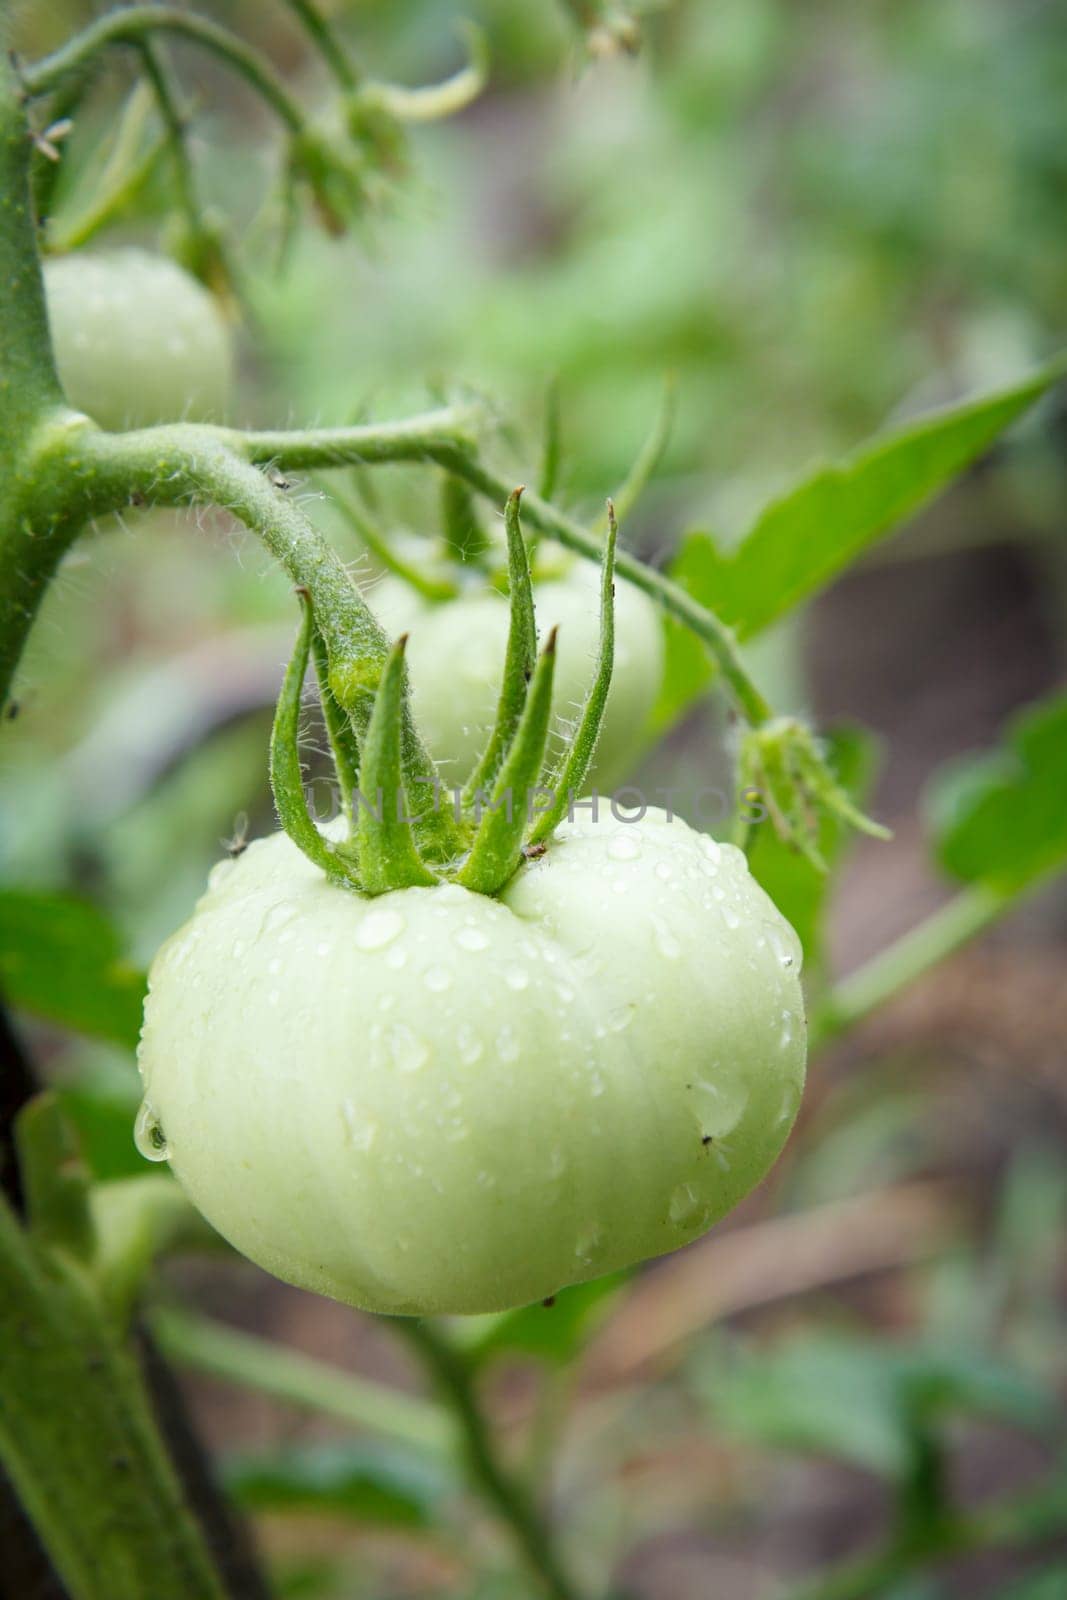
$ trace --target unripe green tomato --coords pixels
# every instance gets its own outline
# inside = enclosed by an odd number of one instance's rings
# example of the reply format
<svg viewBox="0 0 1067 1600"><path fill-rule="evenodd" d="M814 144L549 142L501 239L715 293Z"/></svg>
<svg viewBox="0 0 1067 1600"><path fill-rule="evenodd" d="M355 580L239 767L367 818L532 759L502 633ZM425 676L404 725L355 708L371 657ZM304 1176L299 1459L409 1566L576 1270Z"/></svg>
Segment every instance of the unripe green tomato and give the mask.
<svg viewBox="0 0 1067 1600"><path fill-rule="evenodd" d="M690 1242L736 1204L765 1174L784 1144L801 1098L806 1050L799 942L732 846L720 846L659 811L626 826L604 813L562 825L543 857L525 864L496 900L450 885L390 892L371 899L332 884L280 833L218 867L191 920L161 949L152 967L139 1060L146 1094L137 1137L142 1152L167 1160L195 1205L236 1248L282 1279L378 1313L479 1313L516 1306Z"/></svg>
<svg viewBox="0 0 1067 1600"><path fill-rule="evenodd" d="M47 260L44 269L49 318L60 380L70 404L106 429L117 430L179 420L219 420L225 413L231 387L232 360L228 327L215 299L174 261L135 248L103 253L84 252Z"/></svg>
<svg viewBox="0 0 1067 1600"><path fill-rule="evenodd" d="M509 621L507 599L488 586L438 605L425 602L400 580L384 579L368 591L367 600L391 636L408 631L407 657L415 719L449 786L464 782L474 768L494 722ZM612 679L591 781L605 794L631 775L662 680L664 648L661 614L653 601L629 582L615 581L615 646ZM535 584L534 594L539 632L543 638L552 626L559 627L553 697L555 724L548 751L550 760L562 749L562 734L582 708L595 669L600 627L600 573L592 562L577 561L565 575Z"/></svg>

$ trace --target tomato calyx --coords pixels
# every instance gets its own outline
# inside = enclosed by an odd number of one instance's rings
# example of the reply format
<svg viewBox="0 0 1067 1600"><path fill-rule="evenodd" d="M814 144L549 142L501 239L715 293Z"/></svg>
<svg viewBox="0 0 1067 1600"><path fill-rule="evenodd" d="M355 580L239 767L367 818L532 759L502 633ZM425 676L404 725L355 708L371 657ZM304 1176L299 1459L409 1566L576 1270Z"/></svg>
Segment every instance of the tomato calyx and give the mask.
<svg viewBox="0 0 1067 1600"><path fill-rule="evenodd" d="M824 747L809 725L794 717L779 717L746 732L740 747L738 766L741 792L757 794L779 836L788 842L820 872L828 870L818 845L818 819L821 811L869 836L884 840L892 837L889 831L857 808L830 768Z"/></svg>
<svg viewBox="0 0 1067 1600"><path fill-rule="evenodd" d="M510 495L505 511L509 586L509 628L496 716L482 755L464 788L447 797L438 783L431 798L418 790L429 781L414 769L406 730L412 728L405 657L407 635L401 635L375 672L360 683L340 682L331 669L308 590L297 590L304 615L278 702L271 741L271 779L280 823L291 839L334 882L369 896L451 880L482 895L497 895L525 860L542 853L590 770L605 711L614 658L614 563L618 527L610 501L600 589L600 639L596 669L573 734L550 772L545 772L556 656L555 628L539 650L529 557L520 521L521 487ZM299 750L299 723L304 680L312 659L347 833L340 839L323 834L311 814L304 791ZM445 805L451 813L448 834L432 825Z"/></svg>

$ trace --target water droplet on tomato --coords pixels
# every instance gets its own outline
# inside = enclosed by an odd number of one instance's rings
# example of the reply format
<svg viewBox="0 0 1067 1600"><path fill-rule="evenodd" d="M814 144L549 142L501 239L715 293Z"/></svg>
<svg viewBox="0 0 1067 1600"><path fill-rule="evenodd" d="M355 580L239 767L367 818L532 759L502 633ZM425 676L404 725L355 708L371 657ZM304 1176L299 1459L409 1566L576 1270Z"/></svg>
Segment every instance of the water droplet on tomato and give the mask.
<svg viewBox="0 0 1067 1600"><path fill-rule="evenodd" d="M578 1235L575 1245L575 1256L586 1265L594 1264L604 1254L605 1242L603 1227L596 1221L585 1226Z"/></svg>
<svg viewBox="0 0 1067 1600"><path fill-rule="evenodd" d="M135 1121L134 1130L134 1142L139 1152L146 1160L157 1163L166 1161L171 1153L161 1123L149 1102L146 1098L140 1105Z"/></svg>
<svg viewBox="0 0 1067 1600"><path fill-rule="evenodd" d="M708 1208L693 1185L689 1184L679 1184L671 1193L668 1210L670 1222L682 1232L688 1234L696 1233L706 1224L709 1213Z"/></svg>
<svg viewBox="0 0 1067 1600"><path fill-rule="evenodd" d="M607 854L614 860L625 861L637 859L641 852L640 834L635 835L632 828L614 835L608 845Z"/></svg>
<svg viewBox="0 0 1067 1600"><path fill-rule="evenodd" d="M483 1043L473 1028L468 1024L463 1024L458 1031L457 1038L457 1047L460 1059L465 1065L472 1065L480 1059L484 1052Z"/></svg>
<svg viewBox="0 0 1067 1600"><path fill-rule="evenodd" d="M499 1031L496 1038L496 1049L501 1060L510 1062L515 1060L519 1056L520 1050L519 1042L514 1029L510 1024L505 1024Z"/></svg>
<svg viewBox="0 0 1067 1600"><path fill-rule="evenodd" d="M529 975L524 968L512 968L506 975L507 986L514 991L519 992L525 990L529 985Z"/></svg>
<svg viewBox="0 0 1067 1600"><path fill-rule="evenodd" d="M390 908L383 908L369 911L363 918L355 934L355 942L358 948L367 951L380 950L394 941L405 928L404 919L398 911Z"/></svg>
<svg viewBox="0 0 1067 1600"><path fill-rule="evenodd" d="M390 1025L385 1036L387 1049L394 1064L398 1070L405 1072L415 1072L423 1068L429 1060L431 1053L428 1044L406 1023L398 1021Z"/></svg>
<svg viewBox="0 0 1067 1600"><path fill-rule="evenodd" d="M682 954L682 946L666 922L656 914L652 914L651 918L657 950L667 959L676 959Z"/></svg>
<svg viewBox="0 0 1067 1600"><path fill-rule="evenodd" d="M344 1099L341 1108L341 1118L345 1143L362 1152L369 1151L377 1138L378 1124L372 1119L363 1117L352 1100Z"/></svg>
<svg viewBox="0 0 1067 1600"><path fill-rule="evenodd" d="M424 975L425 986L433 993L442 993L451 987L452 979L451 974L443 967L436 966L428 969Z"/></svg>
<svg viewBox="0 0 1067 1600"><path fill-rule="evenodd" d="M486 935L481 929L474 927L463 927L456 935L456 942L462 948L470 952L477 952L487 949L490 941Z"/></svg>

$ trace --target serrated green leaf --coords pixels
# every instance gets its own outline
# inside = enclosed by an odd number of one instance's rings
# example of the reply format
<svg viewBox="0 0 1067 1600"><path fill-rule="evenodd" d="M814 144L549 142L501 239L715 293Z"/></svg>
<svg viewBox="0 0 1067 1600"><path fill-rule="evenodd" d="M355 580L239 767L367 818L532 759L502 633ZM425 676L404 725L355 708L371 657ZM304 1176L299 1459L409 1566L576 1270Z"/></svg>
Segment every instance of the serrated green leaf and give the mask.
<svg viewBox="0 0 1067 1600"><path fill-rule="evenodd" d="M975 759L954 763L937 776L927 796L927 810L938 858L949 873L966 883L980 882L1012 893L1067 864L1067 696L1066 692L1028 708L1008 726L1003 748Z"/></svg>
<svg viewBox="0 0 1067 1600"><path fill-rule="evenodd" d="M145 975L124 957L121 941L112 923L91 904L69 896L12 890L0 891L0 986L13 1005L49 1022L134 1049L139 1035L146 982Z"/></svg>
<svg viewBox="0 0 1067 1600"><path fill-rule="evenodd" d="M670 572L702 603L712 609L745 640L825 586L863 552L913 514L988 449L995 439L1063 376L1064 364L1056 363L1009 388L923 416L878 437L838 464L820 466L761 512L752 528L733 551L723 551L707 533L689 534Z"/></svg>
<svg viewBox="0 0 1067 1600"><path fill-rule="evenodd" d="M272 1454L232 1455L223 1462L223 1480L229 1491L242 1506L257 1511L333 1514L381 1526L420 1528L432 1525L440 1502L454 1487L446 1471L434 1460L398 1446L364 1441L285 1449Z"/></svg>

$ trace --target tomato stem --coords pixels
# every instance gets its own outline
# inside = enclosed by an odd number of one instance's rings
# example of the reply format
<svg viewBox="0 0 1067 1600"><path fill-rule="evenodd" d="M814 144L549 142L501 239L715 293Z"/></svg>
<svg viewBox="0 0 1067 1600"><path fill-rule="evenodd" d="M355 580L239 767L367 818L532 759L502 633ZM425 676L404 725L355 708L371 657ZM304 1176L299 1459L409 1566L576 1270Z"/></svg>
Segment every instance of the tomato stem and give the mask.
<svg viewBox="0 0 1067 1600"><path fill-rule="evenodd" d="M469 1471L475 1484L511 1530L518 1548L553 1600L580 1600L580 1590L567 1572L554 1546L550 1530L517 1481L510 1475L498 1459L488 1423L479 1404L470 1364L442 1330L432 1322L406 1318L393 1318L392 1327L409 1342L456 1415L462 1431Z"/></svg>

